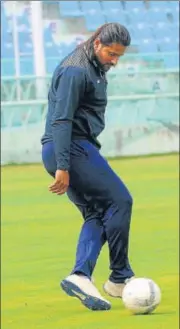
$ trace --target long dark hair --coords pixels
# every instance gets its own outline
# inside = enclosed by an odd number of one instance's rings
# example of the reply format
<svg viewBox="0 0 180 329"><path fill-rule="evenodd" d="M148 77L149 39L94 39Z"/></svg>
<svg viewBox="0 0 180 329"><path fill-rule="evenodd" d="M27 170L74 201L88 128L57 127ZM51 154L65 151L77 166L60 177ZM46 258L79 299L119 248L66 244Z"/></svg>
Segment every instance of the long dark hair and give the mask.
<svg viewBox="0 0 180 329"><path fill-rule="evenodd" d="M99 38L100 42L103 44L108 46L109 45L113 43L118 43L123 45L124 46L129 46L131 41L131 38L128 30L122 25L118 23L107 23L98 28L92 35L92 36L83 43L88 49L90 45L91 46L95 39Z"/></svg>

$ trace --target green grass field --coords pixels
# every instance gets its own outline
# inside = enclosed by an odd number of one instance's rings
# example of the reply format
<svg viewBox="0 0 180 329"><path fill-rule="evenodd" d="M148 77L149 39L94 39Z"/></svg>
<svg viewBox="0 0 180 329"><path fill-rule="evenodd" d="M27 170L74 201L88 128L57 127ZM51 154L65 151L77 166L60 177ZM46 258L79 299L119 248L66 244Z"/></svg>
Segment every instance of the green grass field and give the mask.
<svg viewBox="0 0 180 329"><path fill-rule="evenodd" d="M74 206L70 204L66 196L59 197L48 193L48 187L52 179L45 172L41 165L23 166L11 166L2 168L2 191L1 200L2 204L1 251L2 271L1 275L2 309L2 329L33 329L37 328L50 329L178 329L178 284L179 280L178 251L179 230L178 223L178 155L172 155L138 159L114 160L111 165L127 184L134 198L134 208L131 228L130 257L132 264L137 276L147 276L152 278L160 285L162 292L162 302L153 315L137 316L130 315L123 305L121 300L109 298L112 303L112 310L105 312L92 312L85 308L75 299L66 296L59 286L59 281L69 274L74 263L75 249L78 236L82 221L79 213ZM108 251L106 245L102 252L94 275L97 286L103 294L102 285L109 275Z"/></svg>

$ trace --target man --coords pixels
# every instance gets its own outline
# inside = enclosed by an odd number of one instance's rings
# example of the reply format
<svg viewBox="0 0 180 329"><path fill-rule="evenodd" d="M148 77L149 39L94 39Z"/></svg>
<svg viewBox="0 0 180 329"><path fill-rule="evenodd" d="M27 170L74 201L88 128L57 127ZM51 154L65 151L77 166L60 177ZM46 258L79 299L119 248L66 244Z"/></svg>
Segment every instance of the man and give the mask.
<svg viewBox="0 0 180 329"><path fill-rule="evenodd" d="M132 198L124 184L109 166L107 162L99 153L100 145L97 138L104 128L104 117L107 100L107 87L106 72L117 64L119 59L125 52L130 43L130 35L125 27L115 23L102 25L86 42L79 46L59 64L53 75L48 97L48 110L45 131L42 141L42 159L47 172L54 177L54 181L49 188L51 192L60 195L66 192L69 198L81 211L84 221L78 242L75 265L70 275L61 282L61 286L68 295L79 298L86 307L93 310L107 310L111 308L111 304L103 298L91 280L92 274L102 247L108 241L111 273L109 280L104 284L104 291L114 297L121 297L123 288L128 279L134 276L128 260L128 242L132 208Z"/></svg>

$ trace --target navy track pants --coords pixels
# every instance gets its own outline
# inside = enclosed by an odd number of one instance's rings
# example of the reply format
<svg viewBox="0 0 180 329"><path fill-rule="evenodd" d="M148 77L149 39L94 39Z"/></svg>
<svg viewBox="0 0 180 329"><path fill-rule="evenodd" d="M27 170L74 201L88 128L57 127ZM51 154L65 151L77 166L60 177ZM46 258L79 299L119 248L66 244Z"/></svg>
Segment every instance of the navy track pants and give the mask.
<svg viewBox="0 0 180 329"><path fill-rule="evenodd" d="M86 140L73 140L71 144L70 153L70 185L67 192L68 197L79 209L84 219L84 222L81 230L77 247L75 267L71 273L81 273L86 275L90 278L92 274L102 247L107 240L109 249L110 267L111 271L110 280L116 283L120 283L134 275L129 263L128 256L128 248L129 236L132 208L132 198L126 187L118 176L113 171L106 160L102 157L96 147ZM53 144L51 141L42 146L42 159L45 168L50 175L54 176L56 171L56 163Z"/></svg>

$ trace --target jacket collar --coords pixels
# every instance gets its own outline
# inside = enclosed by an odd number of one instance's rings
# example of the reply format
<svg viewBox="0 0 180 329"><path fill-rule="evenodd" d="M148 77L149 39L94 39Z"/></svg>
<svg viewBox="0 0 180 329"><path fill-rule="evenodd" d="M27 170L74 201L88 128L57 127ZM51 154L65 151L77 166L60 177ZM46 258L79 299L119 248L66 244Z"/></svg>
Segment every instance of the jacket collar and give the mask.
<svg viewBox="0 0 180 329"><path fill-rule="evenodd" d="M98 70L100 74L100 75L105 77L106 75L104 69L103 71L103 67L97 58L94 52L93 46L92 45L88 47L85 44L83 47L86 54L91 63L93 64L97 71Z"/></svg>

